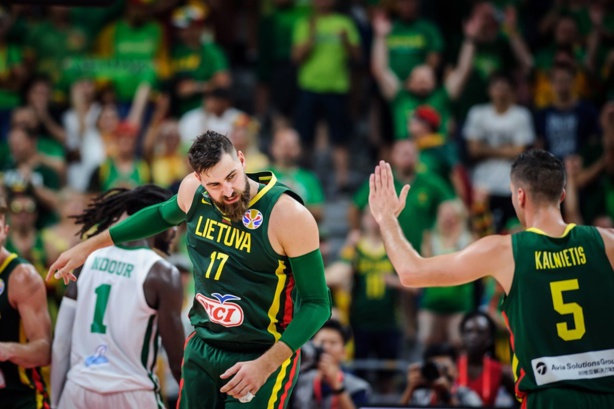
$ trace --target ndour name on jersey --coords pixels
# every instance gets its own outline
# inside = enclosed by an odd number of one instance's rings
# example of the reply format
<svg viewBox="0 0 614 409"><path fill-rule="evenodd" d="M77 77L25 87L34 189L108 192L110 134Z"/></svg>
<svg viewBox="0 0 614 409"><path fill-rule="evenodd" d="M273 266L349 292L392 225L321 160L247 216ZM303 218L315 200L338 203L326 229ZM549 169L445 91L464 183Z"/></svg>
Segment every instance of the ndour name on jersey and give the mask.
<svg viewBox="0 0 614 409"><path fill-rule="evenodd" d="M248 232L240 230L233 226L210 219L206 220L201 230L203 216L200 216L197 223L194 233L196 235L215 242L220 243L228 247L233 247L238 250L250 253L251 249L251 234Z"/></svg>
<svg viewBox="0 0 614 409"><path fill-rule="evenodd" d="M535 264L537 270L571 267L579 265L583 265L587 263L585 252L583 246L578 246L556 252L542 251L535 251Z"/></svg>
<svg viewBox="0 0 614 409"><path fill-rule="evenodd" d="M95 257L93 264L92 269L105 272L112 274L129 278L131 277L131 273L134 269L134 265L129 263L114 260L103 257Z"/></svg>

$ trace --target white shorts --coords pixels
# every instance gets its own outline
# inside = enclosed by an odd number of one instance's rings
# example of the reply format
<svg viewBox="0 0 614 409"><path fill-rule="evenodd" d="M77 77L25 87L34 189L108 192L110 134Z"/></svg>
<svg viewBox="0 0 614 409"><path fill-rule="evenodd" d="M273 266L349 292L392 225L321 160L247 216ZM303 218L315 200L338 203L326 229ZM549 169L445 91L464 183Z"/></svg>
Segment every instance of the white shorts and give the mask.
<svg viewBox="0 0 614 409"><path fill-rule="evenodd" d="M137 408L150 409L165 408L158 394L152 390L147 391L143 390L109 393L103 394L86 389L69 380L67 380L58 405L58 409L132 409Z"/></svg>

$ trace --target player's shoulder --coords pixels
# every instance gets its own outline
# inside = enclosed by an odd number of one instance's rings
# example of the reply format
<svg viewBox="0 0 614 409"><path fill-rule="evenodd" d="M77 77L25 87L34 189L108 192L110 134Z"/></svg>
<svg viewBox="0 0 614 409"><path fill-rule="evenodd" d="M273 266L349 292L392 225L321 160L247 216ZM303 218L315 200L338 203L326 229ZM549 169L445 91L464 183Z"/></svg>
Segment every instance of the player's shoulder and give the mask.
<svg viewBox="0 0 614 409"><path fill-rule="evenodd" d="M306 218L308 219L311 215L308 209L292 195L287 192L280 195L276 203L274 204L271 218L280 219L280 221L289 221L298 219L301 220Z"/></svg>
<svg viewBox="0 0 614 409"><path fill-rule="evenodd" d="M475 243L475 245L480 247L480 249L486 252L496 252L492 254L497 254L501 256L504 256L508 254L512 256L512 235L492 234L479 239Z"/></svg>
<svg viewBox="0 0 614 409"><path fill-rule="evenodd" d="M179 189L177 194L177 198L179 207L187 213L191 206L197 189L202 185L196 176L193 172L184 177L184 178L180 184Z"/></svg>
<svg viewBox="0 0 614 409"><path fill-rule="evenodd" d="M10 286L9 288L12 294L24 294L27 296L39 288L44 288L44 281L32 264L25 262L17 265L11 274L10 279Z"/></svg>

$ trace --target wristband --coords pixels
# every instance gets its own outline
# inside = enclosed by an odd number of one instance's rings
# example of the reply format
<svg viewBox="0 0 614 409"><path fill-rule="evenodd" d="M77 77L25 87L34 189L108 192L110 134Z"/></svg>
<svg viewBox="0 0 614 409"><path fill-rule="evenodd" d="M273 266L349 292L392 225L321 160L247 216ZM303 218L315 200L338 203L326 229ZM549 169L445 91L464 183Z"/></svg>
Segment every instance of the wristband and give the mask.
<svg viewBox="0 0 614 409"><path fill-rule="evenodd" d="M331 391L332 395L339 395L345 392L346 390L346 389L345 385L343 385L338 389L336 389Z"/></svg>

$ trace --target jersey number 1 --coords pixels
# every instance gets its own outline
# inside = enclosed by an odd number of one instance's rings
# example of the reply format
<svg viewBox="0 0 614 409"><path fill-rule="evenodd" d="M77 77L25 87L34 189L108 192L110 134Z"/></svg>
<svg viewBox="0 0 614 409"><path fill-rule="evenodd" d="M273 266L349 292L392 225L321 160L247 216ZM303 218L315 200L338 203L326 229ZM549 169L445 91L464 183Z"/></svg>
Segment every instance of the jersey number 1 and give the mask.
<svg viewBox="0 0 614 409"><path fill-rule="evenodd" d="M579 284L577 279L552 282L550 284L551 293L554 308L559 314L564 315L573 314L574 329L569 329L567 322L560 322L556 324L558 336L565 341L580 340L586 332L583 311L582 307L576 303L564 303L563 298L563 292L577 290L579 289Z"/></svg>
<svg viewBox="0 0 614 409"><path fill-rule="evenodd" d="M111 284L102 284L95 289L96 297L96 301L94 314L93 321L90 328L92 333L97 333L106 334L106 327L103 323L104 317L106 310L110 294L111 288Z"/></svg>

